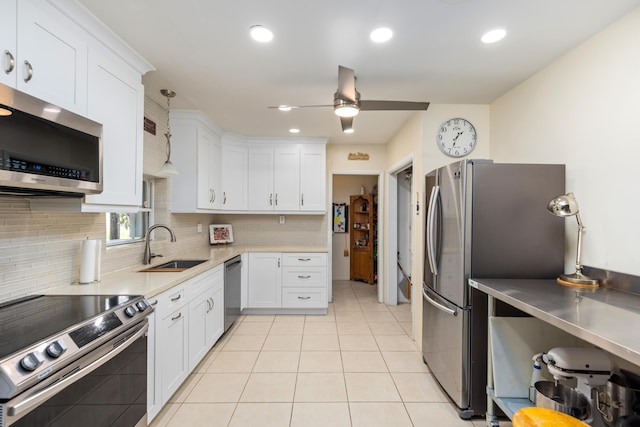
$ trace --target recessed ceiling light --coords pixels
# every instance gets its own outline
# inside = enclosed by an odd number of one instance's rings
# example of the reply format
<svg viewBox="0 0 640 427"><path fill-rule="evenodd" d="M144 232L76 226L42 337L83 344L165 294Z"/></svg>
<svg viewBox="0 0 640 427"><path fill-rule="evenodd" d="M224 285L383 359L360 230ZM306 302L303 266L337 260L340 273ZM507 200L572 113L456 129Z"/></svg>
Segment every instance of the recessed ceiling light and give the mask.
<svg viewBox="0 0 640 427"><path fill-rule="evenodd" d="M292 133L296 133L296 134L300 132L300 129L295 128L291 128L290 130L289 128L289 132Z"/></svg>
<svg viewBox="0 0 640 427"><path fill-rule="evenodd" d="M259 42L265 43L270 42L273 38L273 32L265 27L259 25L255 25L250 28L250 34L253 39Z"/></svg>
<svg viewBox="0 0 640 427"><path fill-rule="evenodd" d="M391 29L385 27L381 27L376 29L371 32L370 36L371 40L377 43L382 43L387 41L391 39L393 35L393 33Z"/></svg>
<svg viewBox="0 0 640 427"><path fill-rule="evenodd" d="M281 105L277 108L281 111L289 111L294 107L287 105Z"/></svg>
<svg viewBox="0 0 640 427"><path fill-rule="evenodd" d="M506 30L502 29L494 29L484 34L481 39L482 42L487 44L494 43L503 39L506 35Z"/></svg>
<svg viewBox="0 0 640 427"><path fill-rule="evenodd" d="M343 130L343 133L350 134L354 133L354 129L352 128L348 128Z"/></svg>

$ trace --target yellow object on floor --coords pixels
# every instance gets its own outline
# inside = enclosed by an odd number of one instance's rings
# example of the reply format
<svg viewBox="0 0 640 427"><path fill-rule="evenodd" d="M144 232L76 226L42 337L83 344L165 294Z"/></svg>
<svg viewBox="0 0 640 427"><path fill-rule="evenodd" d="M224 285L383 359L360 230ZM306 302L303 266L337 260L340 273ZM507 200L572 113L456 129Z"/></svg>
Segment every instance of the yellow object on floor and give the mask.
<svg viewBox="0 0 640 427"><path fill-rule="evenodd" d="M513 427L589 427L587 424L569 415L550 409L535 407L527 407L521 409L516 412L512 420Z"/></svg>

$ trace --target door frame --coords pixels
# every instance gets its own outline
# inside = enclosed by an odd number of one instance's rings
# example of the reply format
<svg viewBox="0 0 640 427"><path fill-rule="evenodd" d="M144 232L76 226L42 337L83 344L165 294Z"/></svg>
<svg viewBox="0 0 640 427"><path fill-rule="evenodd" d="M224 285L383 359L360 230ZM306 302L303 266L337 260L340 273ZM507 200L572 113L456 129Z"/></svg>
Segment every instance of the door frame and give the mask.
<svg viewBox="0 0 640 427"><path fill-rule="evenodd" d="M384 251L385 235L385 226L386 222L384 216L385 196L384 177L386 172L379 170L329 170L328 175L327 193L329 196L327 201L328 225L327 230L328 264L328 275L331 285L333 280L332 273L333 247L332 249L333 229L332 219L333 211L333 181L334 175L356 175L377 176L378 192L378 202L377 206L378 216L378 257L377 264L378 276L377 287L378 301L383 303L387 283L386 282L385 257ZM329 286L329 301L333 301L332 286Z"/></svg>

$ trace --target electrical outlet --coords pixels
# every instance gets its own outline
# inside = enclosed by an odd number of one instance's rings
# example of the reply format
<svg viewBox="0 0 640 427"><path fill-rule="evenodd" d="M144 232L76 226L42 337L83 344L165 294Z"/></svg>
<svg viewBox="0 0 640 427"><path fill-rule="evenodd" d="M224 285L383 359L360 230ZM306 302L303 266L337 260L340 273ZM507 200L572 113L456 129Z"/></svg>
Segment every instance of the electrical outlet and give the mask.
<svg viewBox="0 0 640 427"><path fill-rule="evenodd" d="M202 225L203 224L199 223L197 225L197 233L202 233Z"/></svg>
<svg viewBox="0 0 640 427"><path fill-rule="evenodd" d="M285 217L286 216L283 215L279 216L279 224L285 224Z"/></svg>

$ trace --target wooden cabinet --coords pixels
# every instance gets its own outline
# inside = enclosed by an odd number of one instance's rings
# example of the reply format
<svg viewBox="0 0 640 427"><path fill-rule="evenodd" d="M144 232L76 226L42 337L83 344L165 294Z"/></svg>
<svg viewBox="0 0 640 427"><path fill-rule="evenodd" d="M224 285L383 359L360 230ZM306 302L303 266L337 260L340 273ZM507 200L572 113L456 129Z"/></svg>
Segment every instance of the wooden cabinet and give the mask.
<svg viewBox="0 0 640 427"><path fill-rule="evenodd" d="M205 212L218 209L222 206L221 175L221 164L222 148L221 139L222 131L215 127L204 114L198 111L185 111L175 110L171 112L172 150L172 162L180 174L170 178L170 185L171 207L172 212Z"/></svg>
<svg viewBox="0 0 640 427"><path fill-rule="evenodd" d="M104 188L101 194L85 196L85 203L95 205L110 205L105 210L109 209L122 211L129 207L139 207L142 201L143 143L144 88L141 82L140 74L106 48L97 46L89 51L88 90L89 94L88 105L88 117L103 124L103 176Z"/></svg>
<svg viewBox="0 0 640 427"><path fill-rule="evenodd" d="M43 0L19 0L17 5L16 47L13 54L15 66L10 77L9 85L38 98L79 114L86 115L87 109L87 38L83 30L49 3ZM15 0L3 0L3 2L15 2Z"/></svg>
<svg viewBox="0 0 640 427"><path fill-rule="evenodd" d="M276 312L284 312L288 309L298 310L297 312L324 310L328 307L327 253L249 253L248 258L247 309L266 309Z"/></svg>
<svg viewBox="0 0 640 427"><path fill-rule="evenodd" d="M360 280L372 284L377 280L376 268L377 260L377 219L376 215L377 207L375 200L375 196L368 194L363 195L350 196L350 243L351 252L350 259L350 280Z"/></svg>
<svg viewBox="0 0 640 427"><path fill-rule="evenodd" d="M247 209L247 186L248 172L247 168L248 156L248 151L246 147L230 142L225 142L223 138L222 151L222 210L243 211Z"/></svg>
<svg viewBox="0 0 640 427"><path fill-rule="evenodd" d="M189 372L193 371L217 340L223 334L224 310L223 290L224 280L223 265L199 276L188 284L190 294L195 294L193 298L189 298L189 333L188 342Z"/></svg>

